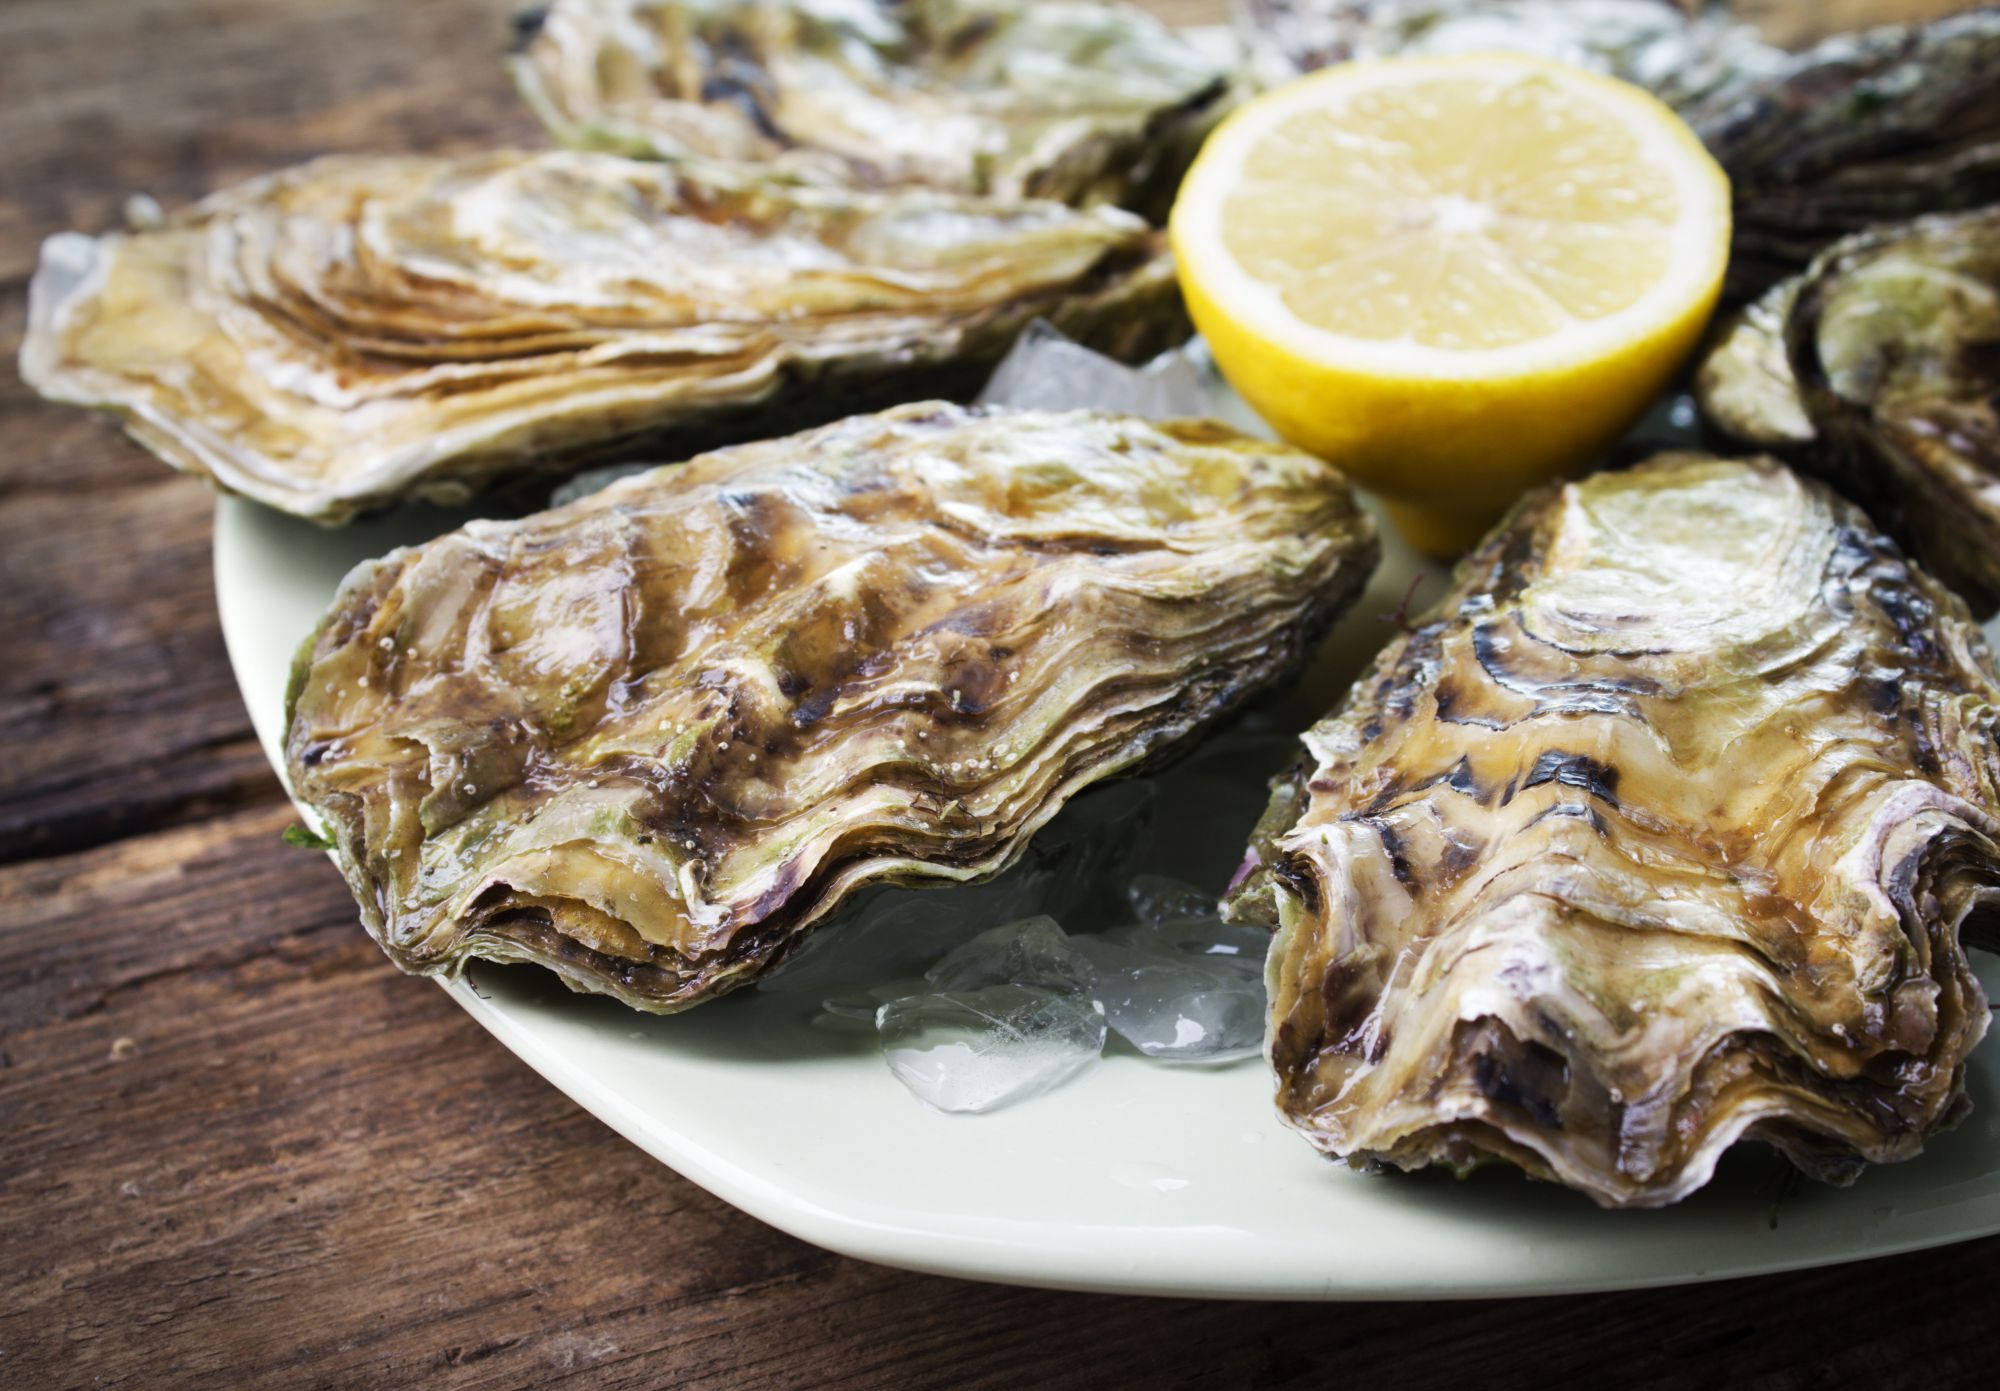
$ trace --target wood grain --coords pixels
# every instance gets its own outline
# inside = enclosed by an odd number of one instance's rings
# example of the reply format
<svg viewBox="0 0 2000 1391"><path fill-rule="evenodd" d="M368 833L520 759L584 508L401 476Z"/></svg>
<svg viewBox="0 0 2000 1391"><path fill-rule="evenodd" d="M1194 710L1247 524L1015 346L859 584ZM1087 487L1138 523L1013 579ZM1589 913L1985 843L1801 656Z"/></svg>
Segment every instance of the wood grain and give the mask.
<svg viewBox="0 0 2000 1391"><path fill-rule="evenodd" d="M82 413L46 406L0 375L0 1011L0 1386L625 1387L1250 1387L1617 1384L1659 1388L1979 1385L1990 1382L1985 1312L2000 1264L1997 1241L1791 1277L1581 1300L1314 1308L1073 1296L912 1276L819 1252L732 1210L629 1146L538 1080L433 987L397 976L366 939L331 865L278 842L290 814L255 749L221 649L209 577L209 498ZM102 229L135 187L174 202L324 149L448 149L535 136L491 57L507 31L505 0L8 0L0 20L0 353L18 347L24 284L39 237L68 226ZM1212 0L1160 0L1178 19L1213 19Z"/></svg>
<svg viewBox="0 0 2000 1391"><path fill-rule="evenodd" d="M1735 1383L1752 1386L1973 1385L1991 1361L1979 1292L2000 1265L1996 1242L1793 1277L1582 1300L1318 1308L1088 1297L983 1286L892 1272L819 1252L741 1215L642 1155L541 1083L434 988L397 975L358 931L344 887L323 857L278 842L289 811L275 803L63 858L0 868L0 901L14 905L0 944L0 1016L9 1021L0 1078L0 1247L9 1289L0 1317L0 1375L15 1385L392 1386L424 1373L437 1386L500 1387L559 1379L578 1386L1177 1386L1448 1385L1475 1375L1489 1387L1538 1387L1611 1373L1632 1386L1706 1387L1724 1358Z"/></svg>

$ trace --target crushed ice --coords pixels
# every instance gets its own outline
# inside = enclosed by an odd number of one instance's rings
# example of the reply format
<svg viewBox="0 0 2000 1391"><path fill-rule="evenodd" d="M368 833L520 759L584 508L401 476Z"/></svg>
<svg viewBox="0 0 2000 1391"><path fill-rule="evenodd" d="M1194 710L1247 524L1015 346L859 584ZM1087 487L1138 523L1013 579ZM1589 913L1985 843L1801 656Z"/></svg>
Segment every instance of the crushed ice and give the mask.
<svg viewBox="0 0 2000 1391"><path fill-rule="evenodd" d="M919 1100L944 1112L984 1112L1046 1092L1097 1061L1107 1036L1105 1017L1085 995L1037 986L1002 983L973 989L913 995L881 1005L875 1024L889 1068Z"/></svg>
<svg viewBox="0 0 2000 1391"><path fill-rule="evenodd" d="M989 882L948 889L891 889L876 892L817 934L755 988L816 1005L815 1027L876 1040L892 1073L923 1103L945 1113L987 1112L1046 1092L1096 1065L1108 1043L1162 1064L1214 1066L1258 1055L1264 1039L1266 933L1220 920L1216 891L1148 870L1178 866L1220 885L1233 865L1214 855L1216 824L1251 824L1261 809L1254 782L1235 788L1219 774L1273 773L1297 755L1297 738L1238 728L1218 736L1165 777L1110 784L1081 794L1033 838L1021 862ZM1203 824L1191 841L1178 834L1190 819ZM1104 925L1096 931L1066 931L1064 925Z"/></svg>
<svg viewBox="0 0 2000 1391"><path fill-rule="evenodd" d="M1141 854L1172 848L1153 842L1155 785L1136 779L1080 795L1033 839L1021 863L989 882L950 889L882 889L868 896L758 983L758 990L807 998L818 1005L817 1027L876 1037L890 1070L923 1103L945 1113L986 1112L1044 1093L1097 1064L1112 1034L1158 1063L1214 1064L1254 1056L1263 1040L1265 933L1221 922L1215 894L1159 874L1133 874ZM1114 410L1155 419L1207 415L1211 408L1205 350L1198 340L1135 369L1083 347L1043 321L1024 332L978 399L983 406ZM1208 814L1201 820L1252 823L1262 806L1258 785L1242 780L1245 756L1275 769L1296 753L1296 739L1236 730L1198 750L1177 776ZM581 474L555 500L582 495L641 468L628 465ZM1066 933L1065 921L1119 924L1101 932ZM1202 776L1217 754L1233 776Z"/></svg>
<svg viewBox="0 0 2000 1391"><path fill-rule="evenodd" d="M1142 366L1134 368L1079 344L1044 320L1036 320L1021 334L978 398L978 405L1048 410L1090 409L1120 412L1150 419L1168 419L1211 414L1211 404L1202 366L1205 349L1199 342L1164 352Z"/></svg>
<svg viewBox="0 0 2000 1391"><path fill-rule="evenodd" d="M1036 844L1025 863L990 883L952 891L890 891L822 934L757 988L811 999L819 1028L876 1038L891 1071L921 1102L944 1113L987 1112L1044 1093L1095 1065L1113 1035L1156 1063L1217 1064L1257 1055L1264 1039L1266 934L1220 921L1214 894L1160 874L1130 874L1151 801L1148 784L1136 781L1081 796ZM1055 914L1074 910L1080 920L1118 923L1104 931L1067 933ZM1123 881L1125 902L1100 891Z"/></svg>
<svg viewBox="0 0 2000 1391"><path fill-rule="evenodd" d="M1105 785L1077 797L1032 839L1021 861L989 882L952 888L886 889L871 894L823 930L812 934L788 960L758 981L759 991L827 998L852 995L900 977L919 977L943 956L988 930L1044 913L1059 921L1102 917L1116 907L1097 901L1102 883L1121 883L1146 840L1153 817L1154 786L1146 780Z"/></svg>
<svg viewBox="0 0 2000 1391"><path fill-rule="evenodd" d="M1144 920L1100 932L1069 934L1047 913L986 929L967 939L955 932L934 941L957 940L927 968L922 981L893 982L821 1001L823 1025L859 1032L873 1013L873 1023L890 1070L923 1102L943 1112L984 1112L1043 1093L1095 1064L1112 1033L1154 1061L1214 1064L1254 1056L1261 1050L1265 1013L1263 932L1224 923L1215 915L1213 895L1160 876L1143 874L1130 884L1129 898Z"/></svg>

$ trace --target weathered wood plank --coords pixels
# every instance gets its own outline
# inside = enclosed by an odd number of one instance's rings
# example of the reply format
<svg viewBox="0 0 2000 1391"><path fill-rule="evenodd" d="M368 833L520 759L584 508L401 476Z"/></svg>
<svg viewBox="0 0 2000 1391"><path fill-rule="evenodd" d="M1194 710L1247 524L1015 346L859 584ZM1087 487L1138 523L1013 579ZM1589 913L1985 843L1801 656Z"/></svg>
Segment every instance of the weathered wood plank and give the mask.
<svg viewBox="0 0 2000 1391"><path fill-rule="evenodd" d="M335 149L450 150L540 137L496 61L510 30L508 0L438 0L422 5L296 0L17 0L0 9L0 142L9 166L0 192L0 355L13 362L25 320L23 290L41 237L72 226L95 231L114 224L129 192L147 190L171 207L248 176ZM279 795L250 736L214 623L208 564L210 496L201 485L176 479L100 417L38 401L10 370L0 388L0 658L0 861L70 851L124 834Z"/></svg>
<svg viewBox="0 0 2000 1391"><path fill-rule="evenodd" d="M2000 1262L2000 1242L1779 1279L1593 1299L1343 1308L1149 1301L994 1288L879 1269L818 1252L730 1209L630 1147L539 1081L430 985L395 974L360 931L342 883L324 858L279 844L285 810L264 807L69 857L0 869L0 1019L7 1021L0 1084L0 1378L18 1386L155 1384L383 1386L424 1375L440 1386L502 1387L554 1380L581 1386L1307 1386L1325 1384L1544 1386L1615 1374L1622 1384L1674 1388L1712 1385L1719 1357L1744 1386L1973 1385L1990 1360L1985 1327L1966 1305Z"/></svg>
<svg viewBox="0 0 2000 1391"><path fill-rule="evenodd" d="M1655 1388L1981 1385L1991 1380L1980 1298L2000 1270L1996 1241L1802 1276L1595 1299L1321 1308L1078 1297L933 1279L863 1265L814 1250L730 1209L627 1145L542 1083L432 987L397 976L366 939L332 867L275 840L288 815L256 751L224 660L208 577L208 497L84 413L46 405L0 370L0 860L0 981L0 1385L599 1386L1001 1387L1621 1384ZM327 149L454 149L536 137L493 60L512 0L11 0L0 9L0 356L14 356L35 243L62 227L105 228L133 188L173 203ZM1176 20L1214 20L1220 0L1157 0Z"/></svg>
<svg viewBox="0 0 2000 1391"><path fill-rule="evenodd" d="M170 208L235 181L327 152L368 150L438 152L510 143L546 143L497 62L510 32L511 0L425 0L420 5L348 0L8 0L0 15L0 146L7 151L8 177L0 183L0 285L25 278L41 236L67 227L97 232L115 224L128 194L144 190Z"/></svg>
<svg viewBox="0 0 2000 1391"><path fill-rule="evenodd" d="M209 563L211 496L200 484L152 469L139 480L93 493L30 491L0 494L4 582L0 582L0 843L0 861L83 848L120 835L186 820L209 810L282 796L254 741L216 627Z"/></svg>

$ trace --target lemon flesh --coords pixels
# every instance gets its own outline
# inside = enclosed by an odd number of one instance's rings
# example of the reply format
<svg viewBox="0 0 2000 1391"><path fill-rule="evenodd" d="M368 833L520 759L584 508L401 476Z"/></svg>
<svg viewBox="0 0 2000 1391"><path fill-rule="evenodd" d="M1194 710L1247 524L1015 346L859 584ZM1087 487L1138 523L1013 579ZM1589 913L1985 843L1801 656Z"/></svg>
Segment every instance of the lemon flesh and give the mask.
<svg viewBox="0 0 2000 1391"><path fill-rule="evenodd" d="M1226 377L1282 436L1331 460L1383 497L1400 530L1418 547L1440 555L1468 546L1524 489L1584 465L1642 415L1698 341L1721 287L1730 235L1728 180L1683 121L1639 88L1543 59L1498 54L1344 64L1269 93L1236 112L1208 142L1182 188L1170 224L1187 303Z"/></svg>

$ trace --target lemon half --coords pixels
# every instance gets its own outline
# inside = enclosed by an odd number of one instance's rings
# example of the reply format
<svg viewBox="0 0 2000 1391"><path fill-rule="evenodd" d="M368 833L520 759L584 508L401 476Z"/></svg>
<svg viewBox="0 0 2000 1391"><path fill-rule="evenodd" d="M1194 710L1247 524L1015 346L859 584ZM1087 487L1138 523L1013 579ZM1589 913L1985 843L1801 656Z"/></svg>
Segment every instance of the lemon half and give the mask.
<svg viewBox="0 0 2000 1391"><path fill-rule="evenodd" d="M1188 305L1226 377L1281 435L1337 464L1383 496L1398 527L1418 547L1441 555L1468 546L1524 489L1586 463L1643 414L1699 339L1721 288L1731 232L1728 179L1680 117L1640 88L1562 64L1509 53L1345 63L1266 94L1234 113L1207 142L1180 191L1169 226Z"/></svg>

